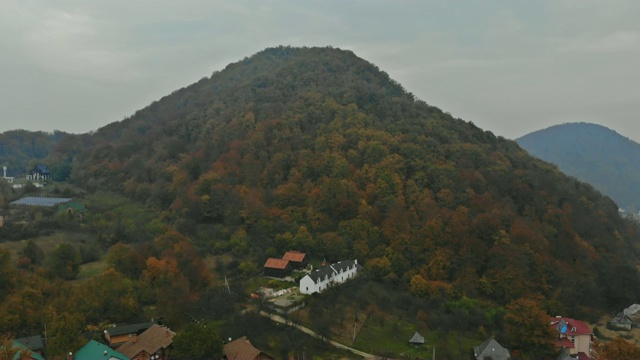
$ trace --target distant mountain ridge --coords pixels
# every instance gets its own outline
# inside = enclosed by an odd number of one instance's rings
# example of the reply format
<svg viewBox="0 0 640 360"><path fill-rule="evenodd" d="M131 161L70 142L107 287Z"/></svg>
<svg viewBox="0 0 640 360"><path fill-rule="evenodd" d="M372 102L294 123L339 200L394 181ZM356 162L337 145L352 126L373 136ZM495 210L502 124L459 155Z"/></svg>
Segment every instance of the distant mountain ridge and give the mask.
<svg viewBox="0 0 640 360"><path fill-rule="evenodd" d="M636 210L640 209L640 144L635 142L604 126L590 123L567 123L532 132L516 140L520 145L531 154L543 160L557 165L560 170L583 181L587 182L606 195L612 198L620 208Z"/></svg>

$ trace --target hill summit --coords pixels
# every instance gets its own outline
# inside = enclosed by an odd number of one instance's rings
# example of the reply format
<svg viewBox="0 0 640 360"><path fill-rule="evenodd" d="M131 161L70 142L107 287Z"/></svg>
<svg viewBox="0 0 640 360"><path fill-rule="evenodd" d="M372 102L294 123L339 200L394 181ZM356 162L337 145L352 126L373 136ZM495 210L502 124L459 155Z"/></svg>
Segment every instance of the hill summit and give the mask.
<svg viewBox="0 0 640 360"><path fill-rule="evenodd" d="M580 309L619 308L635 301L640 294L636 266L637 228L618 216L616 205L593 188L559 172L556 167L531 157L514 142L497 137L416 98L377 67L347 51L331 48L301 48L279 47L264 50L149 105L123 121L106 126L91 134L62 140L53 156L75 153L71 180L91 190L108 188L162 211L164 220L193 240L204 252L234 254L246 275L259 270L265 259L293 248L330 262L357 257L373 278L410 290L415 296L481 297L502 305L521 297L541 296L557 312ZM118 239L127 243L136 240L136 229L119 229Z"/></svg>
<svg viewBox="0 0 640 360"><path fill-rule="evenodd" d="M528 134L516 140L522 147L538 158L555 164L565 173L591 184L597 189L609 196L622 208L636 211L640 210L640 194L637 190L640 179L640 144L633 141L604 126L586 123L569 123L554 126Z"/></svg>

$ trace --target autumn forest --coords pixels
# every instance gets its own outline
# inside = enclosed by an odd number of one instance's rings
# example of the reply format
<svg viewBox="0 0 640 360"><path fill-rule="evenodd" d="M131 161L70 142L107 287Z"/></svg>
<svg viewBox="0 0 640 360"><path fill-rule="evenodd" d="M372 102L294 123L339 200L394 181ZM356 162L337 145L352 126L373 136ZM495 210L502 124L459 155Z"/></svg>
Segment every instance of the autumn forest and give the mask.
<svg viewBox="0 0 640 360"><path fill-rule="evenodd" d="M236 317L248 301L242 284L260 273L265 260L293 249L309 253L314 261L358 259L365 274L333 299L338 303L355 302L359 309L398 316L427 330L460 334L479 343L492 334L525 356L549 349L524 343L505 330L518 321L512 317L523 307L548 315L564 315L591 321L637 302L640 292L637 266L639 229L634 221L619 216L617 204L588 185L562 173L554 166L532 157L514 142L496 136L414 97L380 69L348 51L331 48L301 48L280 47L267 49L176 91L128 117L85 135L8 132L0 143L0 160L24 169L37 162L47 164L55 174L52 191L77 199L89 209L82 221L46 211L13 215L0 230L0 241L16 243L56 232L82 238L75 245L63 244L45 254L36 241L28 240L15 256L0 248L0 333L18 337L41 332L44 323L49 324L50 353L56 357L84 339L78 334L108 323L134 322L150 316L161 316L168 325L179 331L196 318L236 326L237 335L251 327ZM263 340L273 353L289 357L300 343L289 334L289 339ZM80 265L103 259L106 266L88 279L78 280ZM307 307L329 315L334 308L327 295L312 298ZM24 194L1 182L0 210ZM22 140L10 143L11 134L31 137L29 149ZM231 280L235 297L223 292L224 277ZM443 358L469 358L452 351L442 351ZM329 326L312 319L309 326Z"/></svg>

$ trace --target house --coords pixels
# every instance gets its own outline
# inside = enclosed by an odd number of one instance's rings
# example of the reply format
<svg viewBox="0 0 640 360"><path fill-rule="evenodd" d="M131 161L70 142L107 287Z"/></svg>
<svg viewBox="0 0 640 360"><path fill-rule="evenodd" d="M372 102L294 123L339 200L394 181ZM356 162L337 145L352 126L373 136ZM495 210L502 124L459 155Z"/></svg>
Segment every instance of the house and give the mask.
<svg viewBox="0 0 640 360"><path fill-rule="evenodd" d="M72 354L73 360L94 360L98 359L113 360L128 360L130 359L120 352L114 350L108 346L100 343L94 340L90 340L89 342L74 354Z"/></svg>
<svg viewBox="0 0 640 360"><path fill-rule="evenodd" d="M264 275L268 277L284 278L290 275L292 270L291 265L289 260L280 259L274 258L269 258L264 265Z"/></svg>
<svg viewBox="0 0 640 360"><path fill-rule="evenodd" d="M154 323L153 325L136 337L135 337L116 348L116 350L132 360L146 360L151 358L151 356L157 356L153 359L165 360L168 359L169 353L169 348L173 341L175 333L167 328Z"/></svg>
<svg viewBox="0 0 640 360"><path fill-rule="evenodd" d="M223 359L228 360L273 360L274 358L255 348L247 338L244 336L228 343L223 346Z"/></svg>
<svg viewBox="0 0 640 360"><path fill-rule="evenodd" d="M611 329L612 330L623 330L630 331L632 328L634 323L630 316L628 316L623 313L619 313L616 317L610 320L607 324L607 328Z"/></svg>
<svg viewBox="0 0 640 360"><path fill-rule="evenodd" d="M479 360L511 360L510 352L500 344L492 337L491 337L478 346L473 348L474 359Z"/></svg>
<svg viewBox="0 0 640 360"><path fill-rule="evenodd" d="M592 347L593 333L587 324L581 321L565 317L558 316L550 319L550 324L558 334L556 345L557 348L565 348L569 350L569 354L573 356L585 356L589 358Z"/></svg>
<svg viewBox="0 0 640 360"><path fill-rule="evenodd" d="M120 326L115 326L104 330L104 339L108 342L110 346L118 345L126 342L135 338L143 332L151 327L155 322L146 322L142 323L129 324Z"/></svg>
<svg viewBox="0 0 640 360"><path fill-rule="evenodd" d="M417 330L409 341L410 344L417 345L422 345L425 343L425 339L422 335L421 336Z"/></svg>
<svg viewBox="0 0 640 360"><path fill-rule="evenodd" d="M84 219L84 215L87 210L85 206L79 203L75 202L69 202L67 203L63 203L58 206L58 212L66 214L70 218L74 217L78 219L77 220L82 222Z"/></svg>
<svg viewBox="0 0 640 360"><path fill-rule="evenodd" d="M282 259L286 260L290 260L289 261L292 267L292 269L301 269L306 267L308 263L308 258L305 253L302 253L298 251L287 251L282 258Z"/></svg>
<svg viewBox="0 0 640 360"><path fill-rule="evenodd" d="M30 174L27 175L27 180L47 180L51 178L51 174L47 166L42 164L36 164Z"/></svg>
<svg viewBox="0 0 640 360"><path fill-rule="evenodd" d="M19 342L14 340L9 350L13 351L18 350L18 352L13 356L12 360L44 360L41 354L34 352L27 347L23 344ZM0 357L5 350L3 345L0 345Z"/></svg>
<svg viewBox="0 0 640 360"><path fill-rule="evenodd" d="M316 292L321 292L332 286L343 283L357 275L358 267L357 260L346 260L329 265L313 271L303 277L300 281L300 292L304 294L312 294Z"/></svg>
<svg viewBox="0 0 640 360"><path fill-rule="evenodd" d="M20 343L24 346L31 351L40 355L42 355L44 351L44 345L43 338L38 335L34 336L14 339L16 342Z"/></svg>

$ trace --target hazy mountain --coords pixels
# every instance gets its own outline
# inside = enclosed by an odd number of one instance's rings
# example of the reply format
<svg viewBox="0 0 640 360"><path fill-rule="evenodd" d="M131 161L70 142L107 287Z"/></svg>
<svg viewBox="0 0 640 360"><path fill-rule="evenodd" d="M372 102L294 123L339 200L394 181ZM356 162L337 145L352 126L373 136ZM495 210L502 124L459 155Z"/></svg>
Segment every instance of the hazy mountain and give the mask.
<svg viewBox="0 0 640 360"><path fill-rule="evenodd" d="M611 197L621 208L640 210L640 145L610 129L600 125L585 123L570 123L554 126L528 134L516 140L522 147L538 158L556 164L560 170L583 181L588 182L603 193Z"/></svg>

